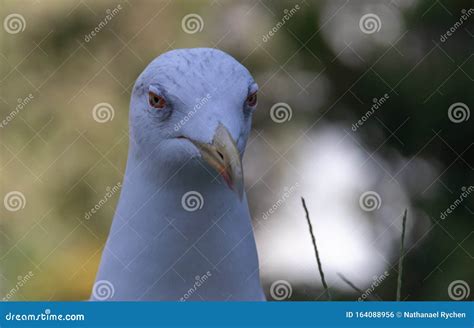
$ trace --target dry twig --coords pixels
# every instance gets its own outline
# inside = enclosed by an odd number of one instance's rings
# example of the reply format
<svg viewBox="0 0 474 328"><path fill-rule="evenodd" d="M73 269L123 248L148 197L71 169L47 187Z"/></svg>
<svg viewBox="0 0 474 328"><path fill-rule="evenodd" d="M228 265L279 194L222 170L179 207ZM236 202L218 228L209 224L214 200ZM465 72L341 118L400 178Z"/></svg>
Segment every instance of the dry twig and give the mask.
<svg viewBox="0 0 474 328"><path fill-rule="evenodd" d="M404 251L404 242L406 229L407 209L405 209L405 210L402 223L402 233L401 237L400 254L398 266L397 290L396 301L400 301L401 299L402 274L403 269Z"/></svg>
<svg viewBox="0 0 474 328"><path fill-rule="evenodd" d="M306 219L308 224L309 230L312 240L312 242L315 253L316 258L321 279L323 286L327 294L328 300L331 300L331 296L325 278L319 254L317 247L316 240L314 235L312 226L309 215L308 209L307 209L305 201L303 197L301 197L302 201L302 204L306 214Z"/></svg>

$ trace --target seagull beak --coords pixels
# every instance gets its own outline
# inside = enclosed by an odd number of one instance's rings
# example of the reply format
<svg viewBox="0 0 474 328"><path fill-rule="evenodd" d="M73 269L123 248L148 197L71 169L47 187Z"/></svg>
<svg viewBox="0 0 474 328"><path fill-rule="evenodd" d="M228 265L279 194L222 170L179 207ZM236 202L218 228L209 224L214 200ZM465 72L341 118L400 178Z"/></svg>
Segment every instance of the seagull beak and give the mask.
<svg viewBox="0 0 474 328"><path fill-rule="evenodd" d="M226 128L220 123L217 128L211 144L203 143L194 140L190 140L200 151L203 159L221 175L229 187L239 195L239 199L242 200L243 194L243 174L242 165L239 152L235 142Z"/></svg>

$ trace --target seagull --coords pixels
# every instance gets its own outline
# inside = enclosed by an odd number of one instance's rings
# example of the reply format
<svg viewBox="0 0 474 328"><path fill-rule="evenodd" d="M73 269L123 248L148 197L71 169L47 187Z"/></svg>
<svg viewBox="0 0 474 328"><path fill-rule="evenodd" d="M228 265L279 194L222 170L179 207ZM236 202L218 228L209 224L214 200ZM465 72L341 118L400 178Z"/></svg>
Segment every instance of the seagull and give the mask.
<svg viewBox="0 0 474 328"><path fill-rule="evenodd" d="M130 143L126 168L119 200L104 249L90 300L175 301L265 301L260 279L258 256L243 180L242 159L251 128L252 116L256 109L258 86L247 69L229 54L213 48L173 49L155 58L138 77L132 91L129 117Z"/></svg>

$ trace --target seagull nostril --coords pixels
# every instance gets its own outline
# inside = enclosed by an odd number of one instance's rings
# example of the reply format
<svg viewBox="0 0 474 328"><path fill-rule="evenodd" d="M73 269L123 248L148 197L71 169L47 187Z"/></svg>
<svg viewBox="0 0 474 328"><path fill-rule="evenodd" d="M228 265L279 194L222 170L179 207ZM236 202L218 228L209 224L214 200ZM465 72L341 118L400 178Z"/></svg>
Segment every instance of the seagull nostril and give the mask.
<svg viewBox="0 0 474 328"><path fill-rule="evenodd" d="M221 159L222 160L224 160L224 156L221 152L217 150L218 151L216 151L219 156Z"/></svg>

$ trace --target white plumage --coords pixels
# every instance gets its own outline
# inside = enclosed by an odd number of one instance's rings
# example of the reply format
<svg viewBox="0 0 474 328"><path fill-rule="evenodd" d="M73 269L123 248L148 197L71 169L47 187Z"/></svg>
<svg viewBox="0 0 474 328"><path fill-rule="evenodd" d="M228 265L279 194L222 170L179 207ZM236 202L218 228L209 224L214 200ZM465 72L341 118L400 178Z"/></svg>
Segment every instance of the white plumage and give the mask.
<svg viewBox="0 0 474 328"><path fill-rule="evenodd" d="M230 56L220 50L200 48L173 50L153 60L136 81L130 102L130 145L124 183L110 233L102 257L96 281L108 281L114 290L112 300L265 300L260 283L258 260L246 196L243 191L241 159L251 127L252 114L255 109L254 96L257 86L247 69ZM92 299L98 299L93 292ZM159 96L151 100L150 96Z"/></svg>

